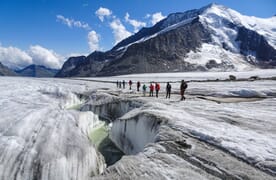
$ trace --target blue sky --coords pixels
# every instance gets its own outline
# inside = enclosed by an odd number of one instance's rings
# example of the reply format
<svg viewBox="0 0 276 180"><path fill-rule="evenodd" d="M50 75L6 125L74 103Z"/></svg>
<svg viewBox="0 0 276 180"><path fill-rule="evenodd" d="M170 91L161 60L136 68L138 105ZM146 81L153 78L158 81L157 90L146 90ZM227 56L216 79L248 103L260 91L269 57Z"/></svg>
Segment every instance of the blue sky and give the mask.
<svg viewBox="0 0 276 180"><path fill-rule="evenodd" d="M87 54L91 53L94 49L105 51L110 49L114 44L127 36L136 32L142 27L147 26L151 26L157 21L171 13L178 12L183 12L187 10L200 8L213 2L224 5L237 11L245 15L254 16L265 18L270 17L276 14L276 0L219 0L215 1L201 0L188 1L182 0L0 0L0 61L7 66L14 68L20 68L28 64L33 63L45 65L56 68L60 67L65 59L70 55Z"/></svg>

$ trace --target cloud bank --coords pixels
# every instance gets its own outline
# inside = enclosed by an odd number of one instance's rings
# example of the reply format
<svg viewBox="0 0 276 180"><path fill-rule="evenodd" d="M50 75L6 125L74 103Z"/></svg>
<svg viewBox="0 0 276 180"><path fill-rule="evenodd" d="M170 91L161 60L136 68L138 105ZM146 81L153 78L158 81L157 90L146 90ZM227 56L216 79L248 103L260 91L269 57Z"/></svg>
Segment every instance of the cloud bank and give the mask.
<svg viewBox="0 0 276 180"><path fill-rule="evenodd" d="M15 47L9 46L11 47L4 47L0 46L0 62L6 66L13 69L19 69L24 67L27 65L33 64L32 63L32 57L27 53L26 52L19 49Z"/></svg>
<svg viewBox="0 0 276 180"><path fill-rule="evenodd" d="M64 57L56 53L52 50L50 50L38 45L30 46L30 48L26 51L24 51L18 48L10 46L11 47L4 47L0 45L0 62L12 69L17 69L15 70L21 69L29 65L34 64L39 65L43 65L47 67L57 69L61 68L62 65L64 61Z"/></svg>
<svg viewBox="0 0 276 180"><path fill-rule="evenodd" d="M52 50L50 50L38 45L34 45L36 46L30 46L30 48L28 52L31 57L32 57L33 63L34 64L39 65L43 65L47 67L58 69L62 66L63 62L63 57L60 55L56 53Z"/></svg>

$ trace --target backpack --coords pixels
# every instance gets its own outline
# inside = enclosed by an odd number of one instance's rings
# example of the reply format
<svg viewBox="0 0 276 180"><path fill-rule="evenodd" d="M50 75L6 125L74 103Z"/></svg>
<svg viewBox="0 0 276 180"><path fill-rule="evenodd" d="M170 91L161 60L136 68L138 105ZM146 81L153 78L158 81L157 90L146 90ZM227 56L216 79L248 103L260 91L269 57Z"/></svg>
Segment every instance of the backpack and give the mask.
<svg viewBox="0 0 276 180"><path fill-rule="evenodd" d="M154 89L154 85L151 84L150 86L150 90L153 91Z"/></svg>
<svg viewBox="0 0 276 180"><path fill-rule="evenodd" d="M156 90L160 90L160 85L158 84L156 84Z"/></svg>
<svg viewBox="0 0 276 180"><path fill-rule="evenodd" d="M188 86L186 82L185 81L182 85L181 83L181 90L183 90L187 89Z"/></svg>
<svg viewBox="0 0 276 180"><path fill-rule="evenodd" d="M146 90L147 86L145 85L143 85L143 90Z"/></svg>
<svg viewBox="0 0 276 180"><path fill-rule="evenodd" d="M167 90L171 90L171 85L169 83L167 86Z"/></svg>
<svg viewBox="0 0 276 180"><path fill-rule="evenodd" d="M188 85L185 81L184 85L184 89L187 89Z"/></svg>

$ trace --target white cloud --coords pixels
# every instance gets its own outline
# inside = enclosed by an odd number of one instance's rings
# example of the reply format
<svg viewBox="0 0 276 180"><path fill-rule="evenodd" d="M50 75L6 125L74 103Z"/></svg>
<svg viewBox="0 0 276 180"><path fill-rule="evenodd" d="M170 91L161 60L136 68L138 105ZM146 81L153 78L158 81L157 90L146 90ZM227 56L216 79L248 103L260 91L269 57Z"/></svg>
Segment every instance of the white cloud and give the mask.
<svg viewBox="0 0 276 180"><path fill-rule="evenodd" d="M109 24L111 28L113 31L114 36L115 40L115 44L116 44L122 40L130 36L131 35L133 35L128 31L127 31L125 27L121 22L119 19L115 19Z"/></svg>
<svg viewBox="0 0 276 180"><path fill-rule="evenodd" d="M90 31L88 34L88 43L91 51L99 50L99 45L100 35L98 34L94 31Z"/></svg>
<svg viewBox="0 0 276 180"><path fill-rule="evenodd" d="M152 14L148 14L147 13L146 18L151 18L151 24L154 25L158 22L167 17L165 16L163 16L161 12L156 12L158 13L155 13L151 15Z"/></svg>
<svg viewBox="0 0 276 180"><path fill-rule="evenodd" d="M146 25L146 23L144 22L139 21L132 19L128 18L130 17L129 13L126 13L125 17L125 21L130 24L134 27L134 32L137 32L141 27L145 27Z"/></svg>
<svg viewBox="0 0 276 180"><path fill-rule="evenodd" d="M95 13L97 16L101 21L102 22L103 22L105 17L109 17L112 13L112 11L106 8L100 7Z"/></svg>
<svg viewBox="0 0 276 180"><path fill-rule="evenodd" d="M50 50L38 45L34 45L36 46L30 46L30 48L28 52L30 56L31 56L33 60L33 64L39 65L43 65L47 67L54 68L56 69L61 68L62 65L64 61L64 58L60 55L59 55L52 50Z"/></svg>
<svg viewBox="0 0 276 180"><path fill-rule="evenodd" d="M0 44L0 62L6 66L13 69L20 69L28 65L32 64L32 57L24 51L21 50L15 47L2 47Z"/></svg>
<svg viewBox="0 0 276 180"><path fill-rule="evenodd" d="M146 14L145 18L150 18L151 16L151 14Z"/></svg>
<svg viewBox="0 0 276 180"><path fill-rule="evenodd" d="M74 19L65 18L65 17L61 15L57 15L56 17L58 22L61 22L71 28L73 27L82 28L88 30L90 30L91 29L89 25L86 23L74 20Z"/></svg>

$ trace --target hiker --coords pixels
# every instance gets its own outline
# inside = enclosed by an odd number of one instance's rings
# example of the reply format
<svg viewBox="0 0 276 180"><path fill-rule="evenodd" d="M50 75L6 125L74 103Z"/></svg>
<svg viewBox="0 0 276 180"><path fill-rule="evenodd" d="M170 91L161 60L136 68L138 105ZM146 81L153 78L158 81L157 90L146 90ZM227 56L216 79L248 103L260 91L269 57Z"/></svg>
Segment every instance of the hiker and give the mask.
<svg viewBox="0 0 276 180"><path fill-rule="evenodd" d="M186 82L183 80L182 79L180 87L181 101L186 99L184 95L185 91L186 90L188 86Z"/></svg>
<svg viewBox="0 0 276 180"><path fill-rule="evenodd" d="M149 89L150 87L150 92L149 96L153 96L154 86L151 82Z"/></svg>
<svg viewBox="0 0 276 180"><path fill-rule="evenodd" d="M122 83L123 85L123 89L125 89L125 81L124 79Z"/></svg>
<svg viewBox="0 0 276 180"><path fill-rule="evenodd" d="M119 83L118 79L116 83L117 87L118 89L119 87Z"/></svg>
<svg viewBox="0 0 276 180"><path fill-rule="evenodd" d="M158 83L157 82L155 86L156 94L157 99L158 98L158 94L160 89L160 84Z"/></svg>
<svg viewBox="0 0 276 180"><path fill-rule="evenodd" d="M146 94L146 91L147 87L144 83L142 88L143 90L143 96L147 95Z"/></svg>
<svg viewBox="0 0 276 180"><path fill-rule="evenodd" d="M120 80L119 82L119 87L121 90L121 86L122 82Z"/></svg>
<svg viewBox="0 0 276 180"><path fill-rule="evenodd" d="M131 91L132 82L133 81L129 80L129 88Z"/></svg>
<svg viewBox="0 0 276 180"><path fill-rule="evenodd" d="M170 100L171 90L171 86L169 82L167 82L166 91L166 98L169 98Z"/></svg>
<svg viewBox="0 0 276 180"><path fill-rule="evenodd" d="M139 89L141 85L139 80L137 83L137 90L139 93Z"/></svg>

